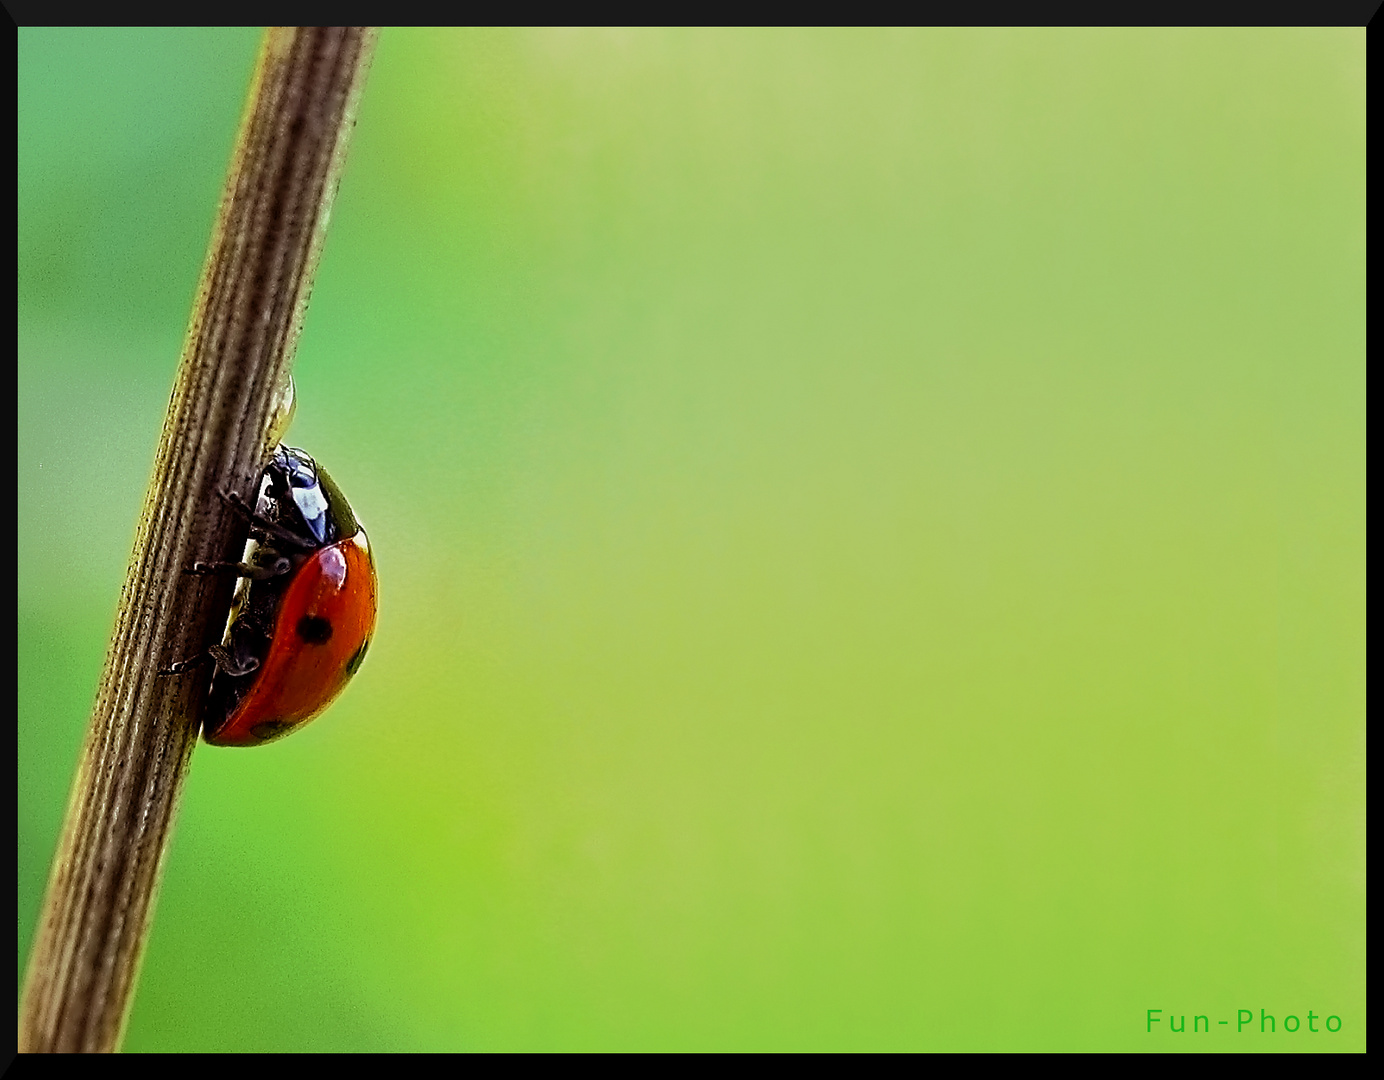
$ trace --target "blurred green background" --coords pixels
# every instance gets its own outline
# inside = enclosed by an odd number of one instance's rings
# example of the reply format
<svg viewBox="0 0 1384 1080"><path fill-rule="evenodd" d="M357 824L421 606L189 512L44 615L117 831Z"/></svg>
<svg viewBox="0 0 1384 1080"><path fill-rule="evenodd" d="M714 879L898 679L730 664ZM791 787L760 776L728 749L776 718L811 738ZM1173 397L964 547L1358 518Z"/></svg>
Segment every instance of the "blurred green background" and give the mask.
<svg viewBox="0 0 1384 1080"><path fill-rule="evenodd" d="M128 1050L645 1049L1362 1049L1364 1045L1365 31L394 31L382 35L295 368L300 408L289 438L326 462L369 530L381 575L380 627L367 664L332 711L300 735L259 751L197 749L126 1044ZM257 30L19 30L18 50L18 952L23 969L254 54ZM1233 1021L1206 1034L1146 1033L1147 1008ZM1304 1017L1299 1034L1235 1034L1236 1008ZM1307 1011L1343 1018L1340 1034L1307 1033Z"/></svg>

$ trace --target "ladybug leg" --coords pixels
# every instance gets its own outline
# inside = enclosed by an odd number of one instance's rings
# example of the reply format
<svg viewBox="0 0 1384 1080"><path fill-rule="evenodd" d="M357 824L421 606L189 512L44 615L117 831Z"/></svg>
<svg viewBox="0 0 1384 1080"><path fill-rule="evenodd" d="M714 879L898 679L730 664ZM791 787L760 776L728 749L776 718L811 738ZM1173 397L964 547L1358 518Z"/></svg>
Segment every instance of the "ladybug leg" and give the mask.
<svg viewBox="0 0 1384 1080"><path fill-rule="evenodd" d="M233 676L242 676L258 669L260 662L255 656L242 650L238 653L219 644L209 646L207 651L184 660L173 663L168 668L160 669L159 675L176 675L185 673L194 667L210 659L215 661L218 668Z"/></svg>
<svg viewBox="0 0 1384 1080"><path fill-rule="evenodd" d="M260 666L260 662L256 657L249 655L238 656L230 650L220 645L213 645L208 650L209 654L216 660L218 667L229 675L235 677L246 675L256 670Z"/></svg>
<svg viewBox="0 0 1384 1080"><path fill-rule="evenodd" d="M252 528L256 528L280 542L303 551L315 551L319 545L312 541L304 538L295 532L254 512L236 492L223 490L218 493L223 501L251 524Z"/></svg>
<svg viewBox="0 0 1384 1080"><path fill-rule="evenodd" d="M230 573L236 576L260 580L264 580L285 575L291 571L291 563L287 558L281 557L270 567L255 566L241 562L226 563L222 562L205 563L196 561L189 572L200 575L211 575L219 573Z"/></svg>
<svg viewBox="0 0 1384 1080"><path fill-rule="evenodd" d="M209 653L202 653L174 663L168 667L159 670L158 674L161 676L182 674L209 658Z"/></svg>

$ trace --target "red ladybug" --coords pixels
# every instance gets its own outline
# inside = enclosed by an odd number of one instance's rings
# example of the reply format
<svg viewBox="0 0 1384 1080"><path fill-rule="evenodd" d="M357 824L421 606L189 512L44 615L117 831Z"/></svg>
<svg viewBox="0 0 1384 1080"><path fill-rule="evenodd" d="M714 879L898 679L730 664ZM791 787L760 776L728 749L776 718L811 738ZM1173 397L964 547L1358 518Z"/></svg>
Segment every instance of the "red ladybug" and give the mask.
<svg viewBox="0 0 1384 1080"><path fill-rule="evenodd" d="M224 746L256 746L292 732L323 711L344 687L364 659L375 625L377 606L376 572L367 538L342 493L325 471L304 451L280 445L264 471L253 510L233 494L225 498L251 522L244 563L194 566L196 572L234 571L240 579L222 643L209 650L216 662L202 734L208 743Z"/></svg>

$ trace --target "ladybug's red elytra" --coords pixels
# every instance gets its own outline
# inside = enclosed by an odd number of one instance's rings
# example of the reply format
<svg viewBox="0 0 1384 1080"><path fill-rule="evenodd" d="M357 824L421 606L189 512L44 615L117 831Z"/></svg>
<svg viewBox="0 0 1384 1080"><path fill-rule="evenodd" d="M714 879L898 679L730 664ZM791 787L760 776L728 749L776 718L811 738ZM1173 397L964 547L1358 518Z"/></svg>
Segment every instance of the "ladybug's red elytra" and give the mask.
<svg viewBox="0 0 1384 1080"><path fill-rule="evenodd" d="M218 746L255 746L277 739L301 727L327 707L360 666L373 634L377 609L376 573L368 540L341 491L322 468L303 450L280 445L262 474L254 509L232 495L226 500L250 520L250 536L242 564L196 565L197 572L234 571L240 579L222 643L209 650L216 663L202 731L207 742Z"/></svg>

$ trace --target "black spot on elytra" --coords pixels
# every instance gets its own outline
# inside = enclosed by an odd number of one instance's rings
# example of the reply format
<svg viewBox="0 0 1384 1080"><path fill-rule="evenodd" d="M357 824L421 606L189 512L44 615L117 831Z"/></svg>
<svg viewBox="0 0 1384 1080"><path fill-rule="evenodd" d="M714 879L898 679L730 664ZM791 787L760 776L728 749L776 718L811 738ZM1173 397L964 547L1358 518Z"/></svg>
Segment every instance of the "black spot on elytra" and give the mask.
<svg viewBox="0 0 1384 1080"><path fill-rule="evenodd" d="M371 640L367 638L348 662L346 666L346 673L348 677L353 676L360 666L365 656Z"/></svg>
<svg viewBox="0 0 1384 1080"><path fill-rule="evenodd" d="M250 730L251 735L261 742L267 741L282 733L291 726L284 720L270 720L261 722L252 726Z"/></svg>
<svg viewBox="0 0 1384 1080"><path fill-rule="evenodd" d="M332 637L332 627L330 622L321 616L305 615L299 621L296 628L298 636L307 643L317 645L325 644Z"/></svg>

